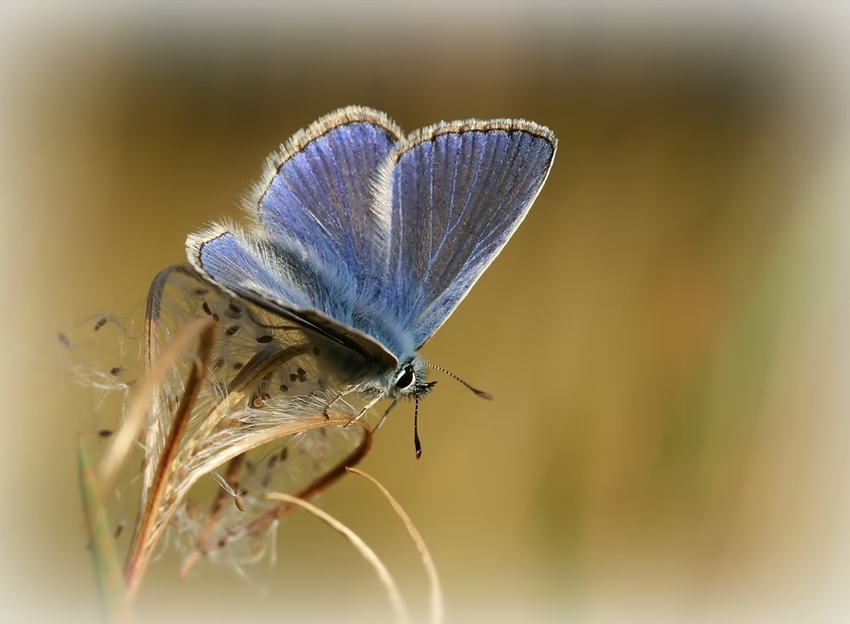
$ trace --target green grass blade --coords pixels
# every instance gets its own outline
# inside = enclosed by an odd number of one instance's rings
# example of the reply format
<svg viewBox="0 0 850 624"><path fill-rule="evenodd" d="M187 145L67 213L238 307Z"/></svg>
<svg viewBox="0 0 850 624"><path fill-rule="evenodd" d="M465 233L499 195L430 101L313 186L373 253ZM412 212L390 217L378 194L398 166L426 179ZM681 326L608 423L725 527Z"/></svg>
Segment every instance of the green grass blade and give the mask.
<svg viewBox="0 0 850 624"><path fill-rule="evenodd" d="M78 463L81 491L93 558L106 621L112 623L127 623L131 621L130 605L124 582L121 565L117 557L107 516L101 501L97 481L81 438L78 442Z"/></svg>

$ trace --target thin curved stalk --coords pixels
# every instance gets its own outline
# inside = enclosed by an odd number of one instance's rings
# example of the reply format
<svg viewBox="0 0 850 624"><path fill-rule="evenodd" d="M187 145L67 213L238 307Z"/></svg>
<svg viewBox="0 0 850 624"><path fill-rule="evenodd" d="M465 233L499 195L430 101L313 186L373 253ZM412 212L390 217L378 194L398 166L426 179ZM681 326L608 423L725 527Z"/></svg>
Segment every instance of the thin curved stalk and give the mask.
<svg viewBox="0 0 850 624"><path fill-rule="evenodd" d="M444 620L443 598L439 579L435 564L420 534L406 513L400 505L383 485L370 475L353 467L347 467L347 471L364 477L377 487L389 502L397 514L402 520L419 551L430 582L431 592L431 621L435 624L442 624Z"/></svg>
<svg viewBox="0 0 850 624"><path fill-rule="evenodd" d="M322 520L335 530L347 538L373 568L387 591L398 621L405 624L410 621L400 593L388 570L373 551L368 547L362 539L346 526L325 512L311 504L296 497L281 493L268 493L265 498L273 500L279 500L294 505L300 506Z"/></svg>

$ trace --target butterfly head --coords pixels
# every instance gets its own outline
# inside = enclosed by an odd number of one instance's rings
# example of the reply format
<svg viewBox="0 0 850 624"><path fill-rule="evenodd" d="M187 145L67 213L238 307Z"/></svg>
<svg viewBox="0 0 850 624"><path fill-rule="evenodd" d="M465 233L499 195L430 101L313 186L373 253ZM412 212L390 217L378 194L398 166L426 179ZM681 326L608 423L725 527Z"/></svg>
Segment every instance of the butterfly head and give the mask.
<svg viewBox="0 0 850 624"><path fill-rule="evenodd" d="M413 398L418 400L428 394L436 382L426 382L426 366L423 360L417 355L405 363L395 372L391 386L388 390L387 395L395 399L404 398Z"/></svg>

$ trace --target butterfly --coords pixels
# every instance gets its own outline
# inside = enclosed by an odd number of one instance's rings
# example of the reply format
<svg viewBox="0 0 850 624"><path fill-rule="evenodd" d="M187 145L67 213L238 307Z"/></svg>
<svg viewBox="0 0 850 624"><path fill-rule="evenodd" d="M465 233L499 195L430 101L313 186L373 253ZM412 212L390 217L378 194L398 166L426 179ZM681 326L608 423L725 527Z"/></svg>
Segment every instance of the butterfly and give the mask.
<svg viewBox="0 0 850 624"><path fill-rule="evenodd" d="M442 122L406 135L384 113L353 105L328 114L296 134L266 161L265 173L244 203L252 223L245 229L231 223L216 223L186 238L188 261L201 276L225 292L325 340L344 389L337 396L356 393L368 399L364 412L380 399L422 398L432 387L420 349L445 322L520 225L545 182L554 160L558 140L550 129L529 121L506 119ZM417 457L422 453L417 433L414 433Z"/></svg>

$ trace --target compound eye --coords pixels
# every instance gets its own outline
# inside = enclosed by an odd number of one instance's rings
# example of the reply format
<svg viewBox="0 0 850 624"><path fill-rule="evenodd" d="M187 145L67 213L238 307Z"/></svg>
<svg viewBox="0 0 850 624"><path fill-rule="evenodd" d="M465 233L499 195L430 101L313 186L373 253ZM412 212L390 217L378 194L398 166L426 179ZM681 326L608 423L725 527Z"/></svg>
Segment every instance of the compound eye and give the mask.
<svg viewBox="0 0 850 624"><path fill-rule="evenodd" d="M396 388L403 390L411 386L414 382L415 376L414 371L412 366L408 364L405 368L403 372L396 382Z"/></svg>

